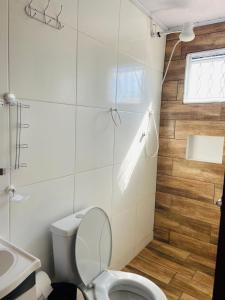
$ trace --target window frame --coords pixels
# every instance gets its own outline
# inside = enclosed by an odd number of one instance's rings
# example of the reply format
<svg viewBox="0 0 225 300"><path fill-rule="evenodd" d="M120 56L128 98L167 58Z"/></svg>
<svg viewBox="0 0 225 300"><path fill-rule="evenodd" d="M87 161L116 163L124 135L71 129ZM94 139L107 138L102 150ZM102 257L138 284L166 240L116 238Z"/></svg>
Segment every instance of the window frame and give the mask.
<svg viewBox="0 0 225 300"><path fill-rule="evenodd" d="M192 98L188 98L188 90L190 79L190 75L189 77L190 72L191 64L193 58L198 59L203 59L209 57L224 55L224 61L225 59L225 48L220 48L222 49L214 49L197 52L195 52L187 54L186 58L185 71L184 83L184 87L183 104L198 104L217 103L224 103L225 101L225 95L224 98L206 98L202 99L200 98L196 99Z"/></svg>

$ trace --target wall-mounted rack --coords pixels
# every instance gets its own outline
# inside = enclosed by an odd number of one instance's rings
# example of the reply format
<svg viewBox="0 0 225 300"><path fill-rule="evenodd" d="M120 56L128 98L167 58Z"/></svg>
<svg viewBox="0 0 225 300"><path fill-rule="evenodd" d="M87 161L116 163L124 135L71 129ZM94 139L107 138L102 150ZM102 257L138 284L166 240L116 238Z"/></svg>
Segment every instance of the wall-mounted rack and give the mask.
<svg viewBox="0 0 225 300"><path fill-rule="evenodd" d="M28 166L27 163L22 163L20 162L21 150L28 149L30 145L21 143L21 135L22 129L27 129L31 126L30 125L22 122L22 109L29 109L30 107L30 105L23 104L19 102L18 101L16 105L17 109L17 113L16 130L16 147L15 164L14 169L18 169L23 168Z"/></svg>
<svg viewBox="0 0 225 300"><path fill-rule="evenodd" d="M27 16L38 21L47 25L51 27L56 29L61 30L64 26L61 22L59 18L61 16L63 8L62 4L57 15L56 16L52 16L48 14L47 13L48 10L50 5L51 0L47 0L47 4L43 10L43 11L40 10L32 6L32 4L33 0L31 0L25 7L25 12Z"/></svg>

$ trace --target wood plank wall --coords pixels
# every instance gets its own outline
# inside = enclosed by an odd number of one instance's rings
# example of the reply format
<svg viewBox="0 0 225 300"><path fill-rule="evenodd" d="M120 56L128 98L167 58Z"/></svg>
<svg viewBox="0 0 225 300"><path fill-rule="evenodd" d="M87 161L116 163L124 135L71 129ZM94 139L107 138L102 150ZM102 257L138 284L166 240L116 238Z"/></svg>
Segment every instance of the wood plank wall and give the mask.
<svg viewBox="0 0 225 300"><path fill-rule="evenodd" d="M155 239L161 240L199 255L215 260L219 221L220 215L219 210L215 205L216 200L221 197L225 165L185 160L187 137L191 135L225 136L225 104L214 103L212 104L182 104L184 86L185 60L188 53L213 49L218 48L225 48L225 23L216 24L195 28L196 37L195 40L189 43L182 43L177 47L164 84L162 94L161 118L160 133L160 145L158 165L155 223L154 230ZM173 46L178 38L178 34L172 34L167 37L165 67Z"/></svg>

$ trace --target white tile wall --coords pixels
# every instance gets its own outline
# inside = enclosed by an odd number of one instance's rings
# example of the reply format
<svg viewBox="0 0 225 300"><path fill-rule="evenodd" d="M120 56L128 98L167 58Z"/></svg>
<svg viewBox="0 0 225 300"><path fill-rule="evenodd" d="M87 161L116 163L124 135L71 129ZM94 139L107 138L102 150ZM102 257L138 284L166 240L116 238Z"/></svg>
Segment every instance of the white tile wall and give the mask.
<svg viewBox="0 0 225 300"><path fill-rule="evenodd" d="M136 60L126 55L119 53L118 64L117 89L117 106L119 110L141 112L145 111L148 107L150 99L146 97L145 86L146 69L145 65L141 64Z"/></svg>
<svg viewBox="0 0 225 300"><path fill-rule="evenodd" d="M150 38L150 26L148 18L144 15L127 0L79 0L61 0L52 1L48 13L56 14L62 1L63 7L62 21L65 26L60 32L25 16L24 9L29 0L2 0L0 4L0 95L8 91L8 84L19 100L30 104L30 108L22 112L23 122L30 123L30 128L22 130L21 143L29 143L29 148L21 152L21 162L28 162L28 168L11 172L11 183L16 185L17 192L25 197L23 202L9 204L7 194L0 194L0 234L41 258L44 269L50 272L52 268L52 257L49 224L54 221L73 212L91 205L99 206L106 210L112 222L113 238L113 254L112 267L121 268L143 247L152 239L156 170L156 158L150 158L156 147L156 138L151 120L149 127L151 133L141 140L142 132L146 130L146 115L149 107L154 109L157 125L159 121L161 84L164 53L164 41ZM0 161L9 165L9 155L8 112L0 109L0 134L6 137L0 146ZM14 161L15 141L15 106L11 111L11 129L12 165ZM123 123L116 128L112 121L109 109L117 105ZM10 6L9 17L9 79L7 73L8 64L7 53L7 2ZM1 191L9 185L9 174L0 178ZM46 4L45 0L33 1L40 9Z"/></svg>
<svg viewBox="0 0 225 300"><path fill-rule="evenodd" d="M147 65L153 69L163 72L164 65L164 61L165 49L166 39L160 38L155 38L148 34L147 51ZM156 25L156 28L155 28L157 32L160 31L160 27ZM150 23L150 19L148 22ZM148 25L151 26L151 24Z"/></svg>
<svg viewBox="0 0 225 300"><path fill-rule="evenodd" d="M9 237L9 201L8 196L5 192L5 188L9 185L10 179L10 167L9 144L9 109L7 108L1 108L0 106L0 135L1 139L0 146L0 168L6 168L6 175L4 176L0 176L0 236L7 238Z"/></svg>
<svg viewBox="0 0 225 300"><path fill-rule="evenodd" d="M28 199L21 203L11 203L10 217L11 221L11 238L12 242L32 253L41 259L43 269L47 271L51 271L53 259L52 255L51 238L49 227L50 224L72 213L73 209L74 175L54 180L35 184L23 187L17 189L17 193L28 198Z"/></svg>
<svg viewBox="0 0 225 300"><path fill-rule="evenodd" d="M78 21L78 27L79 31L83 32L89 35L97 40L102 42L113 47L117 47L119 20L120 4L120 0L93 0L83 0L79 2Z"/></svg>
<svg viewBox="0 0 225 300"><path fill-rule="evenodd" d="M108 47L101 43L79 32L78 39L78 71L77 94L77 104L80 105L92 107L109 108L115 106L116 86L117 62L117 54L114 48Z"/></svg>
<svg viewBox="0 0 225 300"><path fill-rule="evenodd" d="M8 2L7 0L3 0L1 1L0 2L0 29L1 27L0 34L0 67L1 65L0 72L0 99L4 93L8 91L8 17L7 19L8 13Z"/></svg>
<svg viewBox="0 0 225 300"><path fill-rule="evenodd" d="M112 227L113 247L111 267L118 270L122 268L126 262L128 262L134 257L135 251L134 253L135 243L135 237L136 215L136 207L131 207L124 211L118 213L112 217Z"/></svg>
<svg viewBox="0 0 225 300"><path fill-rule="evenodd" d="M29 1L23 0L16 1L10 0L10 33L9 37L10 47L10 88L16 94L18 98L42 100L48 101L75 104L76 66L76 46L77 32L68 26L59 31L45 25L30 18L25 15L24 10L25 4ZM74 13L75 18L76 12L72 5L71 9Z"/></svg>
<svg viewBox="0 0 225 300"><path fill-rule="evenodd" d="M8 108L4 108L4 109L0 107L0 135L1 139L0 144L0 168L7 168L7 176L0 176L0 236L7 238L9 237L9 201L7 196L4 191L5 187L9 184L9 125L8 127L9 119L9 112ZM8 13L7 0L0 1L0 56L0 99L2 99L3 94L8 91L8 39L7 41L8 33L8 21L7 17Z"/></svg>
<svg viewBox="0 0 225 300"><path fill-rule="evenodd" d="M50 179L64 176L74 174L75 158L75 120L75 107L73 106L53 103L49 103L34 101L22 101L23 104L30 104L30 109L22 109L22 119L23 123L30 124L29 128L22 129L21 140L21 144L28 144L28 149L21 149L21 163L27 163L29 167L16 170L12 169L12 181L17 186L22 186ZM13 107L12 128L12 156L13 162L15 161L16 123L16 107Z"/></svg>
<svg viewBox="0 0 225 300"><path fill-rule="evenodd" d="M142 134L145 133L148 127L148 119L145 113L139 113L127 112L119 111L121 117L122 123L120 127L116 128L115 135L115 163L117 164L122 163L124 166L138 160L140 156L142 156L145 144L145 138L142 139Z"/></svg>
<svg viewBox="0 0 225 300"><path fill-rule="evenodd" d="M95 109L83 107L78 107L77 112L76 135L76 171L79 172L104 167L113 164L113 151L114 133L113 123L110 114L109 110Z"/></svg>
<svg viewBox="0 0 225 300"><path fill-rule="evenodd" d="M122 0L121 3L120 27L119 38L119 50L124 53L142 62L142 63L146 63L147 55L147 47L148 37L150 34L148 23L149 22L149 18L145 16L128 0Z"/></svg>
<svg viewBox="0 0 225 300"><path fill-rule="evenodd" d="M102 168L76 174L75 179L76 188L75 191L75 211L78 211L90 206L95 206L100 207L106 211L109 217L111 217L112 180L112 166L108 167Z"/></svg>

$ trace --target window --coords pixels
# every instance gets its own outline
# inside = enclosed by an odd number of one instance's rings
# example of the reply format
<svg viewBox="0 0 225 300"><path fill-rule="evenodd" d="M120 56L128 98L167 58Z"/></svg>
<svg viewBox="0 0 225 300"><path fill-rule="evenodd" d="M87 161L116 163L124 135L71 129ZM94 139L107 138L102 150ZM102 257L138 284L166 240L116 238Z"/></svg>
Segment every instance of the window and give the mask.
<svg viewBox="0 0 225 300"><path fill-rule="evenodd" d="M225 102L225 49L220 49L218 50L213 50L195 53L192 53L187 56L185 78L184 98L183 103L204 103L221 102Z"/></svg>

